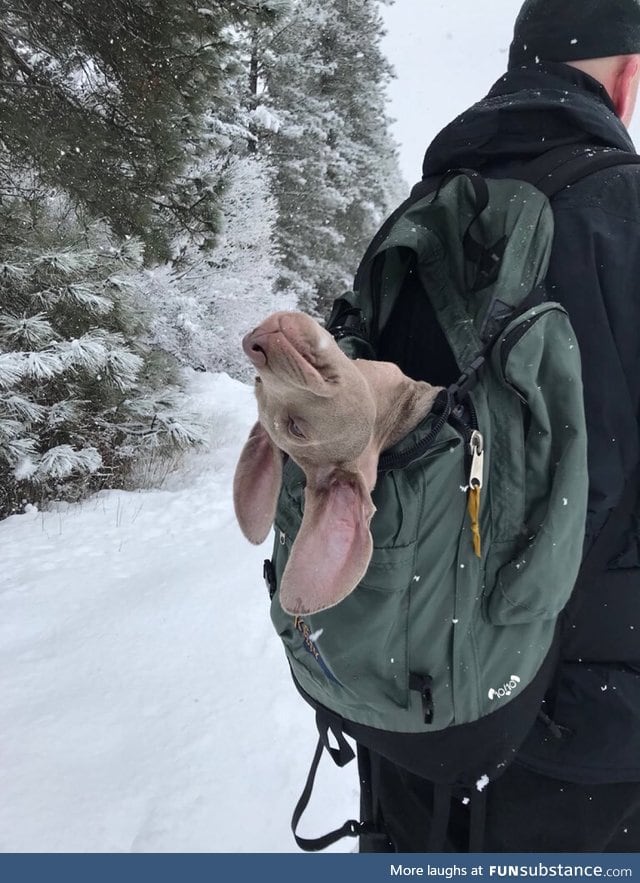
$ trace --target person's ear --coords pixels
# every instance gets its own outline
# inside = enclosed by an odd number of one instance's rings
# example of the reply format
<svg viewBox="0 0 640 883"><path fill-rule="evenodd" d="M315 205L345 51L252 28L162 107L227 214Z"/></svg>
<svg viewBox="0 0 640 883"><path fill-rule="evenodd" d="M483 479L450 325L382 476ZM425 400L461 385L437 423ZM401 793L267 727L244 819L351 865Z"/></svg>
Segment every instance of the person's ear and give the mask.
<svg viewBox="0 0 640 883"><path fill-rule="evenodd" d="M633 55L625 58L613 84L612 98L617 114L627 128L631 122L634 113L640 79L640 55Z"/></svg>

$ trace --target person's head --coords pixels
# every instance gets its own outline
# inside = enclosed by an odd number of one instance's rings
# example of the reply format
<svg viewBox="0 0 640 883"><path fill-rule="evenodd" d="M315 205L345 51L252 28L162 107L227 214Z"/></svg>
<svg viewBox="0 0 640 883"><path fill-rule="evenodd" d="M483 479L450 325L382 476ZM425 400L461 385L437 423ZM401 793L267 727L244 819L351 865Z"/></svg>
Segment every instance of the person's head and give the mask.
<svg viewBox="0 0 640 883"><path fill-rule="evenodd" d="M509 59L509 68L546 61L566 63L583 71L602 83L612 100L619 116L625 125L629 125L634 111L640 80L640 0L526 0L516 21Z"/></svg>

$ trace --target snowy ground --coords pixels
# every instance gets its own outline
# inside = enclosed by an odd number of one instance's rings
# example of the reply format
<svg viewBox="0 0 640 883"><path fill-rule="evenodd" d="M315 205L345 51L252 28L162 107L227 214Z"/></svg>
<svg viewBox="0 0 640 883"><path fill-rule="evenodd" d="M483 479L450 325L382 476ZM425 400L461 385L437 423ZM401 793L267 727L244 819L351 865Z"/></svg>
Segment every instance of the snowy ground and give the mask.
<svg viewBox="0 0 640 883"><path fill-rule="evenodd" d="M193 380L193 400L211 427L212 449L194 458L162 491L101 493L84 503L45 513L33 511L0 523L0 852L297 852L289 827L291 813L303 786L315 745L313 715L293 688L279 642L271 627L261 570L270 545L255 550L245 542L234 521L230 487L237 455L256 413L252 390L222 375L196 375ZM357 815L356 769L339 770L325 757L301 833L314 837ZM332 851L353 851L354 841L344 841Z"/></svg>

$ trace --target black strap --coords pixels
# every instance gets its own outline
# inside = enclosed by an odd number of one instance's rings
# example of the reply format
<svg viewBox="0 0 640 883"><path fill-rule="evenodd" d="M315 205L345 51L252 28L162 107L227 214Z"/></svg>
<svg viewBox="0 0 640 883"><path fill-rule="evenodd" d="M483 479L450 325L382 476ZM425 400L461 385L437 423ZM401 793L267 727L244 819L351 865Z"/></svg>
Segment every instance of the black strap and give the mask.
<svg viewBox="0 0 640 883"><path fill-rule="evenodd" d="M524 164L517 172L508 176L530 182L550 199L565 188L601 170L613 167L640 163L640 156L634 153L615 148L572 144L553 149L534 160Z"/></svg>
<svg viewBox="0 0 640 883"><path fill-rule="evenodd" d="M322 709L318 709L316 716L319 738L304 789L293 813L291 826L297 846L308 853L322 850L345 837L358 837L362 835L377 836L387 839L372 822L362 822L354 820L348 820L339 828L317 838L303 838L296 833L298 825L311 797L320 760L325 749L330 753L335 763L340 767L346 766L356 755L343 734L340 718ZM329 733L333 734L337 742L338 748L332 747L329 742Z"/></svg>
<svg viewBox="0 0 640 883"><path fill-rule="evenodd" d="M361 823L354 820L346 821L342 827L317 838L303 838L296 833L299 822L308 805L312 792L319 763L325 746L320 736L304 789L293 813L291 827L297 844L302 850L310 852L317 851L324 849L346 836L359 836L359 828Z"/></svg>

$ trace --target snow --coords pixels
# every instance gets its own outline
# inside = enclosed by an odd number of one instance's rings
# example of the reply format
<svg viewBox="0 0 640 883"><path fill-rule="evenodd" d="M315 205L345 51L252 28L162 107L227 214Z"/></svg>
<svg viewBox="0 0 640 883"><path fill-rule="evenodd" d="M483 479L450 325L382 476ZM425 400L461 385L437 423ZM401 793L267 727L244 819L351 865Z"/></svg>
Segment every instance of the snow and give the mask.
<svg viewBox="0 0 640 883"><path fill-rule="evenodd" d="M278 132L281 126L281 121L276 115L272 113L263 105L260 105L250 112L250 117L264 129L268 131Z"/></svg>
<svg viewBox="0 0 640 883"><path fill-rule="evenodd" d="M261 566L271 543L252 548L240 534L232 510L231 485L236 458L256 415L252 389L224 375L193 373L190 398L211 428L212 445L206 454L193 454L179 475L170 476L162 490L139 492L103 492L82 503L39 513L35 508L0 523L3 564L0 580L1 759L0 852L299 852L289 829L291 814L304 785L316 742L313 714L293 688L279 640L271 626ZM340 772L326 756L321 765L312 802L299 830L305 836L318 836L358 814L355 763ZM346 839L331 851L352 851L356 841Z"/></svg>

